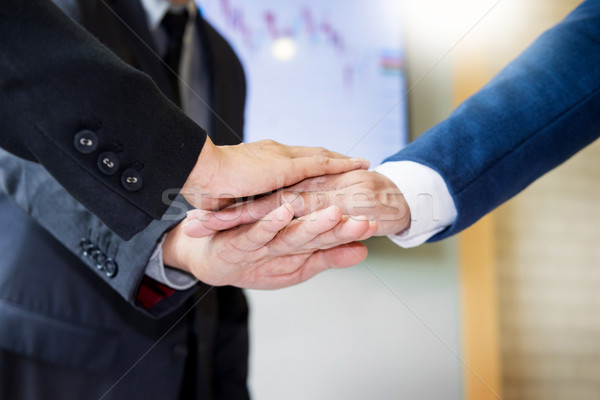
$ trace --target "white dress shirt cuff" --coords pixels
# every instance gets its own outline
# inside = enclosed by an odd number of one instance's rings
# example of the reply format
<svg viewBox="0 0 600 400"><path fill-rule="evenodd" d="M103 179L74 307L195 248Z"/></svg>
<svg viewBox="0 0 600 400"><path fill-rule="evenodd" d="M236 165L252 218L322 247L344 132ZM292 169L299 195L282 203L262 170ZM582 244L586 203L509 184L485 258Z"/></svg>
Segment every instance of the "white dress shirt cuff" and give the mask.
<svg viewBox="0 0 600 400"><path fill-rule="evenodd" d="M424 243L430 238L454 223L457 216L457 211L444 179L434 170L424 165L411 161L392 161L380 165L373 170L389 178L399 189L407 202L411 215L411 224L408 230L387 236L398 245L405 248L415 247Z"/></svg>
<svg viewBox="0 0 600 400"><path fill-rule="evenodd" d="M199 281L192 275L174 268L166 267L163 262L162 251L162 247L166 236L163 237L156 247L146 267L145 274L149 277L176 290L185 290L190 288L196 284Z"/></svg>

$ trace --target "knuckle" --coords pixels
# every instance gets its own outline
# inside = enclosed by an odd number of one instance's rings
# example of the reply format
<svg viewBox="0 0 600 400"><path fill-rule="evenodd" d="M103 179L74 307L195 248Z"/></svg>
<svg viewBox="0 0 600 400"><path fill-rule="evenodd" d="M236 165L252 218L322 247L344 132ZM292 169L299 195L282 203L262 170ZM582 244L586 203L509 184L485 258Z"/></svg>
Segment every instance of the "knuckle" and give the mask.
<svg viewBox="0 0 600 400"><path fill-rule="evenodd" d="M274 146L279 144L274 140L270 139L266 139L261 141L264 145L269 146Z"/></svg>
<svg viewBox="0 0 600 400"><path fill-rule="evenodd" d="M328 198L326 193L315 193L314 197L314 201L315 207L310 211L315 211L320 210L327 207L328 205Z"/></svg>
<svg viewBox="0 0 600 400"><path fill-rule="evenodd" d="M370 192L368 193L373 193L376 189L376 183L372 180L368 179L364 181L363 182L361 186L365 189L363 190Z"/></svg>
<svg viewBox="0 0 600 400"><path fill-rule="evenodd" d="M327 166L328 165L330 160L329 159L323 155L316 155L315 158L315 162L319 165L323 166Z"/></svg>
<svg viewBox="0 0 600 400"><path fill-rule="evenodd" d="M290 230L287 232L283 232L280 237L282 242L285 246L289 253L293 250L294 250L298 249L301 243L299 243L299 236L297 230L295 231Z"/></svg>
<svg viewBox="0 0 600 400"><path fill-rule="evenodd" d="M373 201L374 200L378 197L376 192L372 189L367 189L365 192L365 197L369 200Z"/></svg>

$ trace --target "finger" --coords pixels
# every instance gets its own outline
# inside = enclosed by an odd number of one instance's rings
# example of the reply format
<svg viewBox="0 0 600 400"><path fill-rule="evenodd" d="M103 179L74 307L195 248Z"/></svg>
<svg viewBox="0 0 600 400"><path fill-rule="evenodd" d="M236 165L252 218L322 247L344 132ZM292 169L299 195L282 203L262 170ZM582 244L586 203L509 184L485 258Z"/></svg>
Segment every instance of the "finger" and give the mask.
<svg viewBox="0 0 600 400"><path fill-rule="evenodd" d="M372 231L371 224L365 216L353 217L344 216L338 225L329 231L317 236L311 241L305 244L304 248L307 250L328 249L347 243L365 239L371 236L367 235Z"/></svg>
<svg viewBox="0 0 600 400"><path fill-rule="evenodd" d="M224 233L222 239L228 242L228 246L235 250L248 252L256 250L263 247L275 237L279 231L288 225L293 220L293 210L290 205L286 203L269 213L261 220L249 225L241 227L238 229Z"/></svg>
<svg viewBox="0 0 600 400"><path fill-rule="evenodd" d="M291 156L295 158L303 157L322 156L330 158L341 159L350 159L350 157L334 151L332 151L322 147L316 147L294 146L289 146ZM367 162L367 160L363 160Z"/></svg>
<svg viewBox="0 0 600 400"><path fill-rule="evenodd" d="M316 270L319 272L325 269L329 269L333 268L337 269L342 268L346 268L358 264L366 259L368 252L367 248L364 244L356 242L345 244L330 249L318 251L308 258L303 268L310 270Z"/></svg>
<svg viewBox="0 0 600 400"><path fill-rule="evenodd" d="M276 256L280 253L279 262L271 268L270 275L279 275L292 273L304 263L295 264L285 255L303 254L308 258L314 251L332 248L344 244L365 239L373 235L377 229L377 225L369 222L365 217L357 218L350 218L346 215L341 222L338 207L332 207L324 211L331 210L327 220L333 221L333 228L327 231L326 224L320 227L322 233L308 231L307 227L314 223L313 219L304 221L300 219L294 221L285 229L279 232L276 238L268 244L269 255ZM306 244L299 244L301 239ZM329 219L337 216L336 220ZM312 240L306 239L313 236Z"/></svg>
<svg viewBox="0 0 600 400"><path fill-rule="evenodd" d="M351 198L350 191L343 189L340 190L331 190L304 192L300 193L296 192L284 192L282 196L284 200L292 205L295 216L302 217L312 213L335 205L341 209L343 214L349 215L347 202Z"/></svg>
<svg viewBox="0 0 600 400"><path fill-rule="evenodd" d="M349 267L363 261L367 255L367 247L360 243L353 242L325 250L321 250L313 253L303 264L294 271L285 275L274 276L264 288L267 289L274 289L286 287L301 283L328 269L336 268L336 269Z"/></svg>
<svg viewBox="0 0 600 400"><path fill-rule="evenodd" d="M316 251L322 249L327 249L351 242L361 240L366 236L370 229L370 223L365 217L351 218L347 216L343 216L328 230L323 229L319 232L307 232L315 221L299 219L295 221L286 229L279 233L277 237L269 245L270 253L281 254L296 254ZM338 207L331 207L326 210L335 210L339 213ZM294 227L295 231L291 231Z"/></svg>
<svg viewBox="0 0 600 400"><path fill-rule="evenodd" d="M379 225L378 221L369 221L369 227L365 233L358 241L362 241L376 235L378 231L379 227Z"/></svg>
<svg viewBox="0 0 600 400"><path fill-rule="evenodd" d="M294 185L287 188L287 190L298 192L310 191L325 190L334 190L343 187L341 183L343 181L342 177L343 177L347 174L341 173L343 174L324 175L306 179Z"/></svg>
<svg viewBox="0 0 600 400"><path fill-rule="evenodd" d="M294 158L290 160L291 165L289 170L290 172L284 176L284 186L289 186L297 183L307 178L324 175L341 173L359 169L364 169L369 162L361 159L338 159L319 156L306 157Z"/></svg>
<svg viewBox="0 0 600 400"><path fill-rule="evenodd" d="M234 203L236 199L231 195L224 195L220 198L216 198L205 195L196 194L189 192L185 193L182 193L186 199L191 204L195 207L199 209L211 211L218 210L222 209Z"/></svg>
<svg viewBox="0 0 600 400"><path fill-rule="evenodd" d="M199 238L212 235L220 231L227 230L246 223L255 222L269 213L267 212L254 220L250 220L240 215L231 212L224 215L219 214L219 212L196 209L188 212L186 218L182 223L182 229L185 234L186 235L193 238Z"/></svg>
<svg viewBox="0 0 600 400"><path fill-rule="evenodd" d="M276 256L266 269L263 270L265 283L273 280L277 280L278 277L290 275L299 269L314 252L307 252L305 253L284 255Z"/></svg>
<svg viewBox="0 0 600 400"><path fill-rule="evenodd" d="M207 236L217 232L233 228L237 226L257 222L263 218L275 209L281 206L284 202L279 192L261 198L260 199L239 204L235 204L229 207L219 211L209 211L195 210L188 213L187 219L184 223L183 230L186 235L194 238Z"/></svg>
<svg viewBox="0 0 600 400"><path fill-rule="evenodd" d="M207 223L210 227L213 220L240 222L237 224L243 224L255 222L261 219L275 209L281 206L284 202L281 192L275 192L275 193L253 200L233 205L225 209L215 212L207 217Z"/></svg>
<svg viewBox="0 0 600 400"><path fill-rule="evenodd" d="M224 221L211 221L211 224L207 224L207 218L213 212L196 209L188 212L186 217L182 222L182 230L185 235L194 238L200 238L210 236L218 231L228 229L231 227Z"/></svg>
<svg viewBox="0 0 600 400"><path fill-rule="evenodd" d="M273 241L268 244L270 254L280 254L280 255L304 253L308 251L306 244L312 241L320 235L331 230L341 221L342 217L341 211L336 207L330 207L324 210L321 210L309 215L291 222L284 230L280 231Z"/></svg>

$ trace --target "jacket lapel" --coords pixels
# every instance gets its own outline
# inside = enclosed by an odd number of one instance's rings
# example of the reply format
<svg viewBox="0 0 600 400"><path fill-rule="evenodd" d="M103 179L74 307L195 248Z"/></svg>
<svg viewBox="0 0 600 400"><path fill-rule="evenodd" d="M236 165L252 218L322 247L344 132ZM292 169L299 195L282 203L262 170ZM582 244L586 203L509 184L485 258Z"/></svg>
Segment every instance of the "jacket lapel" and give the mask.
<svg viewBox="0 0 600 400"><path fill-rule="evenodd" d="M126 62L149 75L159 88L170 100L174 101L174 94L169 82L166 71L158 54L145 17L145 12L138 0L115 0L91 2L96 5L90 9L90 2L79 0L83 12L83 25L102 42Z"/></svg>
<svg viewBox="0 0 600 400"><path fill-rule="evenodd" d="M78 0L82 14L82 25L115 53L124 61L149 75L165 95L173 101L175 96L168 80L167 72L157 52L145 18L145 12L138 0L110 0L100 1ZM196 27L204 39L205 51L209 66L212 101L211 107L215 112L213 141L219 145L228 145L240 143L243 133L246 84L242 65L232 49L222 36L207 23L198 13Z"/></svg>
<svg viewBox="0 0 600 400"><path fill-rule="evenodd" d="M213 104L213 109L217 115L213 117L215 133L213 140L217 145L228 145L240 143L243 139L244 114L246 91L246 85L243 67L231 47L219 33L199 15L197 24L197 28L205 40L206 53L211 73L211 84Z"/></svg>

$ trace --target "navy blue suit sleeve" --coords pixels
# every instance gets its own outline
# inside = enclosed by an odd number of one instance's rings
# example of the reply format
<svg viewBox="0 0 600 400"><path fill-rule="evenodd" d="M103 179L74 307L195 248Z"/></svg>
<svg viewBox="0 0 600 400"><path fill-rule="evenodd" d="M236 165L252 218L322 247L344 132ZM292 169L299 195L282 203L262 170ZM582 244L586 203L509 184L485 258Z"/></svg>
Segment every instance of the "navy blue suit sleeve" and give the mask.
<svg viewBox="0 0 600 400"><path fill-rule="evenodd" d="M589 0L583 3L560 23L542 35L521 55L511 63L483 88L457 108L449 118L431 129L387 161L410 160L429 166L443 177L454 200L458 213L456 222L444 231L432 237L430 241L440 240L461 231L522 190L540 176L563 162L597 138L600 133L600 0Z"/></svg>

